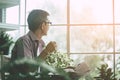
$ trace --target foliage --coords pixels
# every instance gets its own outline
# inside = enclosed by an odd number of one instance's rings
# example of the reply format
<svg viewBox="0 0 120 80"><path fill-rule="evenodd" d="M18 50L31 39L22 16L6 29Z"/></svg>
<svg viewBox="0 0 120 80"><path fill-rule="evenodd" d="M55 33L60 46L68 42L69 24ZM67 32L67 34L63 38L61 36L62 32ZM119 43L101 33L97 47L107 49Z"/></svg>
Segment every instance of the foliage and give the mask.
<svg viewBox="0 0 120 80"><path fill-rule="evenodd" d="M116 61L116 65L115 66L116 70L116 74L120 74L120 57L118 57L118 59ZM119 78L120 78L120 75L115 76Z"/></svg>
<svg viewBox="0 0 120 80"><path fill-rule="evenodd" d="M1 31L0 34L0 52L5 55L7 55L9 50L10 45L14 42L13 41L11 37L6 33L3 31Z"/></svg>
<svg viewBox="0 0 120 80"><path fill-rule="evenodd" d="M100 68L96 68L99 70L99 76L94 78L97 80L117 80L115 77L114 73L113 73L111 68L110 67L109 69L107 64L102 64Z"/></svg>
<svg viewBox="0 0 120 80"><path fill-rule="evenodd" d="M57 68L56 69L50 66L43 61L42 60L38 60L23 58L24 59L20 59L13 62L9 63L2 68L1 71L2 72L6 72L10 73L7 77L6 75L6 80L58 80L60 78L63 80L70 80L69 76L68 75L63 69ZM50 72L56 74L58 75L49 75ZM41 72L38 72L38 68L39 66L41 70L39 71ZM10 72L12 71L15 73Z"/></svg>
<svg viewBox="0 0 120 80"><path fill-rule="evenodd" d="M73 61L67 54L67 53L56 52L52 52L54 53L51 53L47 56L46 61L47 64L56 68L65 68L71 65Z"/></svg>

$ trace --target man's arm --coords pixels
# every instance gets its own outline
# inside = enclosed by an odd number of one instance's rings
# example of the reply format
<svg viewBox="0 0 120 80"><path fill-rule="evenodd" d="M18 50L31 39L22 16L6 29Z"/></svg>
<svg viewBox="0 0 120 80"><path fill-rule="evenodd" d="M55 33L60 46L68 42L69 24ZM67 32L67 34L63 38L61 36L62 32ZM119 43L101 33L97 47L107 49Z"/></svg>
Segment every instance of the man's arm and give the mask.
<svg viewBox="0 0 120 80"><path fill-rule="evenodd" d="M33 56L31 51L30 48L30 44L28 43L29 42L23 39L18 39L20 40L16 40L18 41L16 42L14 47L12 51L12 54L11 59L15 60L15 59L27 57L28 58L32 58L32 56Z"/></svg>

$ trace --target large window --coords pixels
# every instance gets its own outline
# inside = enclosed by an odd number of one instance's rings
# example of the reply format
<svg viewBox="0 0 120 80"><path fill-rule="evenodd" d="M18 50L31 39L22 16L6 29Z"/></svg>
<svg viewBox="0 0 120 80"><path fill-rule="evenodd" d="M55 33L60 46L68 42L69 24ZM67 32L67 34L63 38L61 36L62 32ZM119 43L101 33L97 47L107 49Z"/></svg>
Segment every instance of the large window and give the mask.
<svg viewBox="0 0 120 80"><path fill-rule="evenodd" d="M53 25L51 26L48 35L43 39L47 42L46 43L52 40L52 41L56 41L58 45L58 50L62 51L60 52L65 52L69 54L71 58L72 58L76 61L79 61L75 63L79 63L82 61L87 61L88 65L94 68L101 64L101 62L104 62L108 64L113 70L113 72L119 74L120 70L119 66L120 66L120 19L120 4L119 6L120 0L56 0L26 0L25 5L25 17L26 17L23 22L26 21L27 16L31 10L36 9L42 9L47 10L50 14L50 20L52 21ZM90 72L94 72L96 70L94 70ZM25 22L25 27L26 27L27 22L26 24ZM92 61L95 61L93 64ZM24 29L28 30L27 29L27 28ZM20 0L23 1L25 0ZM120 76L116 76L119 77L120 77Z"/></svg>

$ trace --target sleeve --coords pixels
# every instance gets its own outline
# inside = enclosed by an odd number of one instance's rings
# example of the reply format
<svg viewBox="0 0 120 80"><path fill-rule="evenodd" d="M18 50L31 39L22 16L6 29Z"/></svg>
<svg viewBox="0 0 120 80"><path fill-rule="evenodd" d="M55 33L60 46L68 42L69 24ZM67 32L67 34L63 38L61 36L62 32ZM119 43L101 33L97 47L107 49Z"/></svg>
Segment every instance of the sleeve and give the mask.
<svg viewBox="0 0 120 80"><path fill-rule="evenodd" d="M32 58L33 56L30 44L27 40L23 39L18 39L20 40L17 40L14 47L12 51L12 59L22 58L27 57L28 58Z"/></svg>

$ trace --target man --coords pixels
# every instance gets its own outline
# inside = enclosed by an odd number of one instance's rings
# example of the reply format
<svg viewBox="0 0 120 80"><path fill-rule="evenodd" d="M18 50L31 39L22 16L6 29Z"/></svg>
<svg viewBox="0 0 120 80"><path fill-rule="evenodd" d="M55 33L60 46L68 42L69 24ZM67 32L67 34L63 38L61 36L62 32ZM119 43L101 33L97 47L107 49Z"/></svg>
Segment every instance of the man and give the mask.
<svg viewBox="0 0 120 80"><path fill-rule="evenodd" d="M37 58L45 59L48 54L54 51L55 51L56 47L56 43L51 41L52 42L48 43L48 44L45 48L45 44L43 40L42 39L43 36L47 35L47 31L48 33L49 26L51 23L48 19L49 13L43 10L35 9L37 10L32 10L28 16L27 20L28 24L28 27L30 31L25 35L19 38L16 42L14 47L12 51L12 55L11 60L13 61L17 59L20 59L26 57L24 58L28 58L32 59Z"/></svg>

